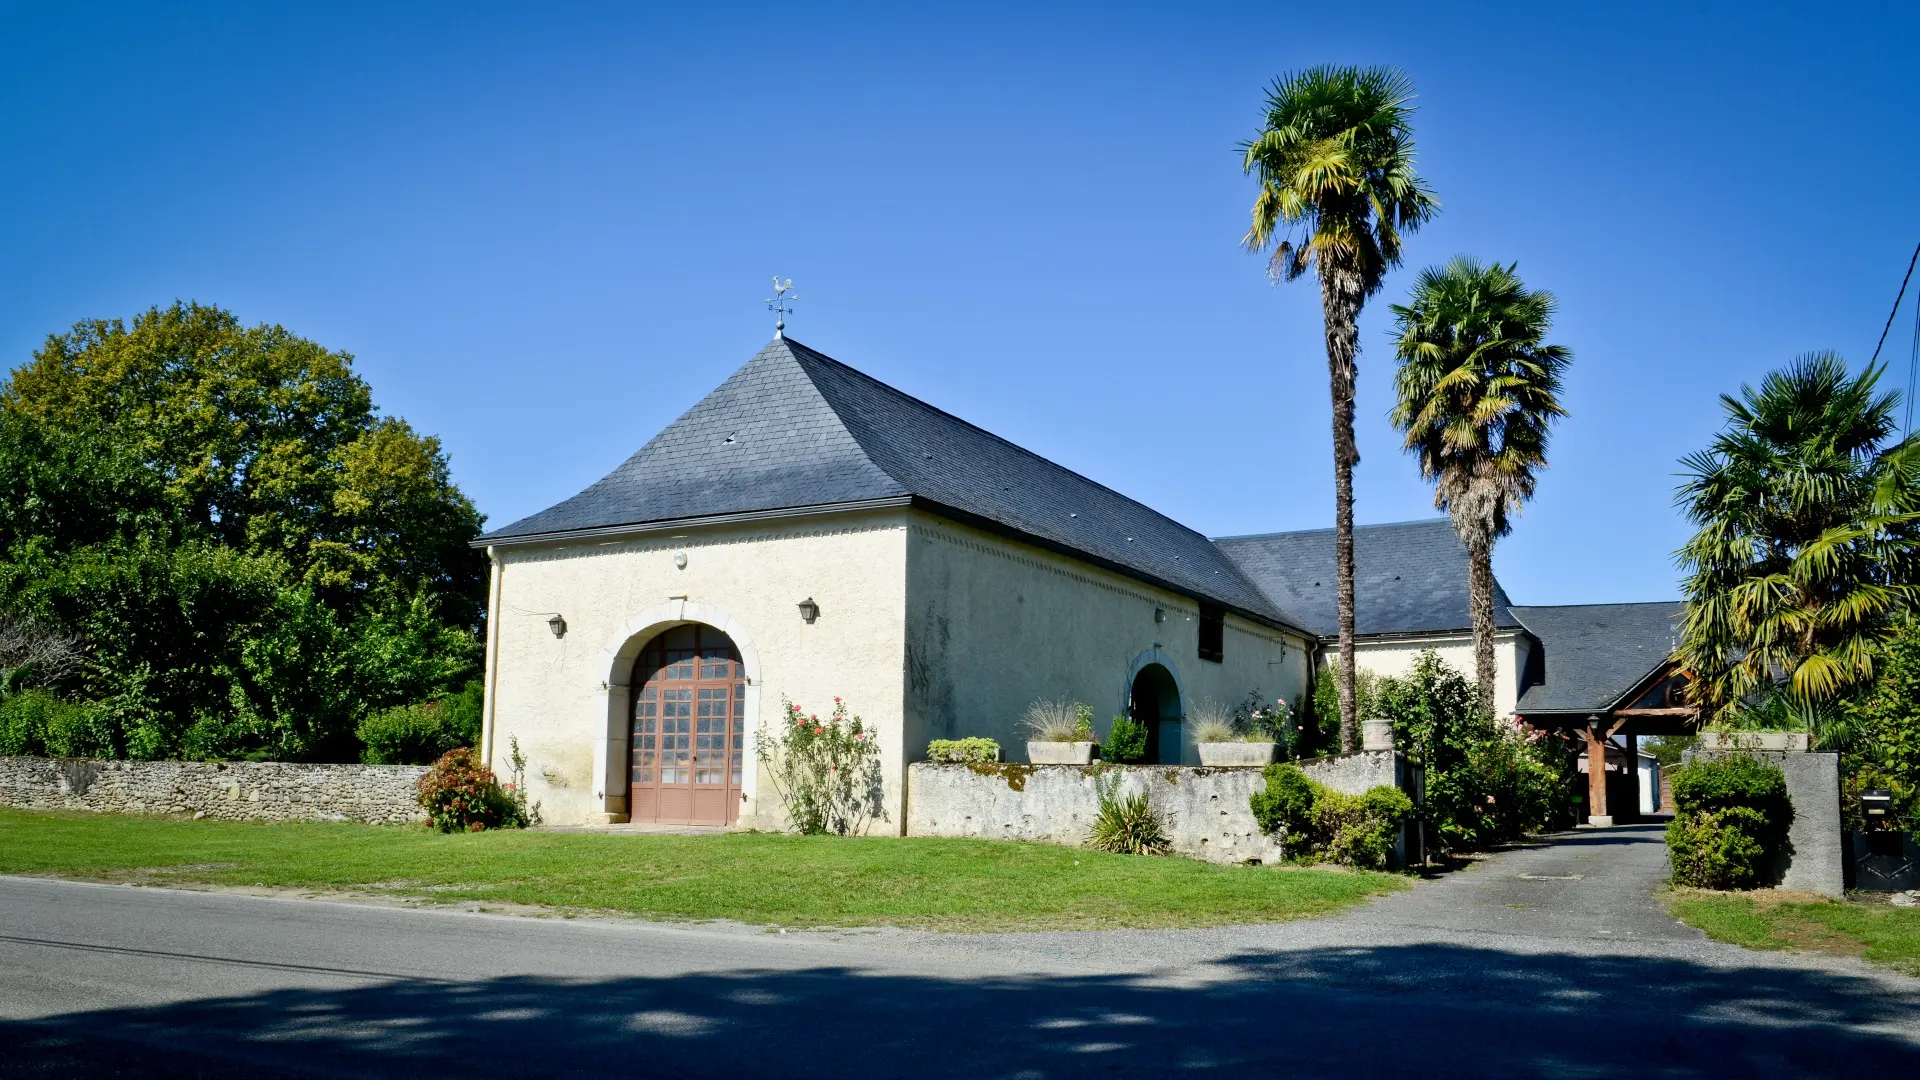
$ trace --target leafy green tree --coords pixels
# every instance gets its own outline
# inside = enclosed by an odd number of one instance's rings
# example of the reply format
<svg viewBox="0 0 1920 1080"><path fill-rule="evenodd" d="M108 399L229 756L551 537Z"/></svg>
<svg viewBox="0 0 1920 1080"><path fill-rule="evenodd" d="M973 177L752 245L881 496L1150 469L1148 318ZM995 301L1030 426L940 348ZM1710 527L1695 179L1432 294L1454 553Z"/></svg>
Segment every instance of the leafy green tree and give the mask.
<svg viewBox="0 0 1920 1080"><path fill-rule="evenodd" d="M1419 274L1408 305L1393 305L1397 328L1397 402L1390 417L1419 461L1422 476L1435 484L1435 506L1448 511L1469 556L1469 608L1474 632L1476 678L1483 700L1492 701L1496 677L1493 552L1496 541L1510 532L1510 519L1534 492L1537 471L1545 467L1549 429L1565 413L1557 400L1563 373L1573 356L1566 347L1545 343L1556 304L1552 293L1526 288L1512 264L1502 267L1461 256Z"/></svg>
<svg viewBox="0 0 1920 1080"><path fill-rule="evenodd" d="M370 712L434 698L459 687L476 669L486 560L468 547L481 519L451 481L439 443L376 413L348 358L273 327L246 328L218 308L179 305L142 314L132 325L92 321L51 340L0 389L0 624L72 642L81 663L6 667L0 698L27 678L74 709L22 708L47 751L108 756L357 760L355 727Z"/></svg>
<svg viewBox="0 0 1920 1080"><path fill-rule="evenodd" d="M1710 720L1766 695L1779 683L1786 697L1811 711L1873 681L1876 658L1914 594L1920 500L1920 442L1895 439L1898 394L1878 391L1879 367L1851 375L1838 355L1816 352L1722 400L1728 424L1709 448L1686 457L1679 500L1698 530L1679 553L1687 609L1678 657L1694 674L1690 692Z"/></svg>
<svg viewBox="0 0 1920 1080"><path fill-rule="evenodd" d="M1275 248L1268 267L1275 278L1291 280L1317 269L1321 292L1332 402L1336 511L1336 599L1339 627L1339 692L1341 741L1346 750L1358 749L1359 737L1355 684L1354 580L1352 470L1359 460L1353 428L1358 353L1357 321L1365 301L1381 288L1386 272L1401 262L1401 233L1414 231L1437 211L1438 204L1415 170L1410 80L1395 69L1321 66L1280 77L1269 88L1261 130L1243 146L1243 169L1260 182L1243 245L1254 251Z"/></svg>
<svg viewBox="0 0 1920 1080"><path fill-rule="evenodd" d="M150 504L147 485L158 487L167 512L185 533L247 555L282 558L323 600L345 611L409 600L424 590L456 621L476 626L484 597L485 559L465 544L480 531L481 517L452 483L438 440L417 435L404 421L377 415L367 384L351 371L351 358L274 326L247 327L218 307L178 303L138 315L130 327L119 320L90 320L49 339L0 391L0 412L30 430L20 436L60 448L81 466L64 472L94 486L131 484L140 490L139 507ZM106 515L107 500L91 498L85 504Z"/></svg>

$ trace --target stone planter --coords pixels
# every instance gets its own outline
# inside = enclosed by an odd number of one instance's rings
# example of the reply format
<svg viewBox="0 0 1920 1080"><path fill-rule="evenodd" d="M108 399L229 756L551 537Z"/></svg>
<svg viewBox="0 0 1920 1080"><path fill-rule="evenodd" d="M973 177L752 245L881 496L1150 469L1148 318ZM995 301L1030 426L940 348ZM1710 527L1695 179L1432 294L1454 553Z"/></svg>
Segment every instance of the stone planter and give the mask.
<svg viewBox="0 0 1920 1080"><path fill-rule="evenodd" d="M1262 767L1274 761L1276 743L1269 741L1259 742L1230 742L1198 743L1197 747L1201 765L1205 767Z"/></svg>
<svg viewBox="0 0 1920 1080"><path fill-rule="evenodd" d="M1026 744L1029 763L1037 765L1087 765L1091 763L1095 743L1091 741L1065 742L1044 742L1030 741Z"/></svg>
<svg viewBox="0 0 1920 1080"><path fill-rule="evenodd" d="M1808 752L1810 745L1810 735L1804 732L1717 732L1709 731L1700 733L1700 748L1706 750L1748 750L1786 752Z"/></svg>

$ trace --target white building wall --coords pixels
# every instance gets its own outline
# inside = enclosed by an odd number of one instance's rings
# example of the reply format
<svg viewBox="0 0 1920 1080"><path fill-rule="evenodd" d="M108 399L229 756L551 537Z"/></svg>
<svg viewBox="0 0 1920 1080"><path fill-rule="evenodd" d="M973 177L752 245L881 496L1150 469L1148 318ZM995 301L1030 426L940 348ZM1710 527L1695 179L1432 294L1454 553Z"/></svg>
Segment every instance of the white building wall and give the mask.
<svg viewBox="0 0 1920 1080"><path fill-rule="evenodd" d="M904 825L901 796L908 748L902 738L907 521L898 510L694 529L678 534L501 548L494 551L494 606L490 622L486 753L493 768L504 776L510 736L528 759L528 793L548 824L598 822L625 813L627 688L633 658L645 641L671 625L692 620L717 625L740 645L752 684L748 693L748 758L758 727L778 717L783 696L825 715L837 694L879 732L890 818L875 831L898 832ZM745 779L744 824L778 812L778 799L750 766ZM816 623L805 624L796 605L810 596L821 608ZM556 611L567 620L566 636L554 638L547 620Z"/></svg>
<svg viewBox="0 0 1920 1080"><path fill-rule="evenodd" d="M1410 673L1419 654L1430 648L1444 661L1471 679L1476 675L1472 633L1454 633L1404 638L1361 640L1356 643L1356 666L1380 676L1401 677ZM1497 635L1495 641L1496 675L1494 701L1496 715L1509 718L1515 711L1521 687L1519 681L1526 668L1532 645L1531 637L1515 631L1504 631ZM1329 646L1323 654L1324 662L1331 667L1339 654L1338 646Z"/></svg>
<svg viewBox="0 0 1920 1080"><path fill-rule="evenodd" d="M1126 714L1133 676L1149 661L1166 665L1180 686L1183 710L1204 697L1235 704L1252 691L1298 703L1308 680L1310 657L1307 639L1228 614L1221 664L1198 659L1198 603L1186 597L1028 545L915 511L907 539L908 594L906 735L909 760L922 758L929 739L983 736L998 740L1010 761L1025 761L1023 710L1037 698L1065 698L1088 703L1096 712L1096 730L1104 736L1111 717ZM1198 764L1187 727L1183 763ZM1165 622L1155 622L1154 609L1165 611Z"/></svg>

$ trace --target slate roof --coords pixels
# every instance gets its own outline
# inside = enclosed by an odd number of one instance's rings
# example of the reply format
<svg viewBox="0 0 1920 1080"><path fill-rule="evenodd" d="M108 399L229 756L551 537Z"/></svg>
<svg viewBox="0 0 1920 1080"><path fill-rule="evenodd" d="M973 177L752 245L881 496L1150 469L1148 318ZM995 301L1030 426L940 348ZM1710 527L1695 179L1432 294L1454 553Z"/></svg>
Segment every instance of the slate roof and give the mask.
<svg viewBox="0 0 1920 1080"><path fill-rule="evenodd" d="M1356 633L1366 635L1458 631L1471 629L1467 585L1468 555L1447 518L1361 526L1355 528ZM1216 538L1213 543L1295 621L1327 638L1337 634L1333 529ZM1505 628L1517 626L1506 593L1495 581L1495 625Z"/></svg>
<svg viewBox="0 0 1920 1080"><path fill-rule="evenodd" d="M1517 713L1590 712L1606 709L1671 657L1685 605L1678 601L1642 603L1556 606L1524 606L1511 609L1517 618L1541 643L1539 679L1522 693L1516 709Z"/></svg>
<svg viewBox="0 0 1920 1080"><path fill-rule="evenodd" d="M685 519L906 498L958 518L997 526L1187 594L1273 622L1297 625L1204 536L1127 497L901 392L788 338L778 338L601 481L557 505L482 536L481 543Z"/></svg>

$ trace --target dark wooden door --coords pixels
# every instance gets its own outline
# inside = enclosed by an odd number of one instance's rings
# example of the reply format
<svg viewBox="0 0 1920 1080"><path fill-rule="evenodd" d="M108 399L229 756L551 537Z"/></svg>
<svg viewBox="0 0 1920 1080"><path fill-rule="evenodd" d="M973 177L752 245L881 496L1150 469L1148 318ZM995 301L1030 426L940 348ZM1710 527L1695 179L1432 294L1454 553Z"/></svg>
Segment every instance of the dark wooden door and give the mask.
<svg viewBox="0 0 1920 1080"><path fill-rule="evenodd" d="M630 817L632 821L681 824L726 825L737 820L744 765L745 674L732 640L712 627L695 624L671 629L645 645L637 661L631 684L639 688L634 696L630 748Z"/></svg>

